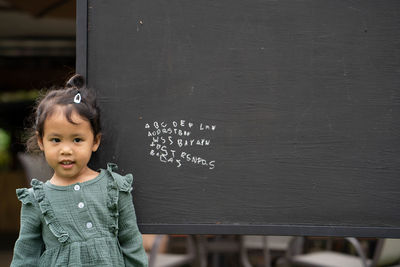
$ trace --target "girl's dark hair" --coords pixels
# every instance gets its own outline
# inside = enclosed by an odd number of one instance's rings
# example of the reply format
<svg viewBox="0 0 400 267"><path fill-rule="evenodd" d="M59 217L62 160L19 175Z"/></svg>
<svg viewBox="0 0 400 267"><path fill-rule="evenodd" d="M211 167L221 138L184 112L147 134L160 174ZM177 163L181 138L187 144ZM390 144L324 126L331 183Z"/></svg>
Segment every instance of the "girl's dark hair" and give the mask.
<svg viewBox="0 0 400 267"><path fill-rule="evenodd" d="M95 137L101 132L100 115L100 110L96 100L96 96L94 91L88 88L86 88L84 78L78 74L74 74L67 82L65 87L51 90L39 98L34 109L34 113L32 119L32 125L27 142L27 152L41 152L37 142L37 133L42 139L44 132L44 124L46 119L53 114L57 106L62 106L64 109L64 114L69 122L73 124L77 124L71 119L72 112L75 111L84 119L90 122L93 133ZM80 99L76 98L78 93L80 94Z"/></svg>

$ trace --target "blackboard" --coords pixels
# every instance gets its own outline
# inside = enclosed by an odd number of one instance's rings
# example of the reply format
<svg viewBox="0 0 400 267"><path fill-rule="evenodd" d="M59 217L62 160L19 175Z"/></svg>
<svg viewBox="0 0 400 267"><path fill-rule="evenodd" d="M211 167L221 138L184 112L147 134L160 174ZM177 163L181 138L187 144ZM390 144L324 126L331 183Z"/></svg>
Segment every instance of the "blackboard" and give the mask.
<svg viewBox="0 0 400 267"><path fill-rule="evenodd" d="M121 173L133 172L135 179L134 200L140 229L145 233L236 234L356 236L400 237L400 0L371 1L284 0L280 1L254 0L216 0L212 1L174 0L124 0L112 1L91 1L78 1L77 34L77 71L86 76L89 87L97 89L103 114L104 128L103 143L92 165L103 168L106 162L117 162Z"/></svg>

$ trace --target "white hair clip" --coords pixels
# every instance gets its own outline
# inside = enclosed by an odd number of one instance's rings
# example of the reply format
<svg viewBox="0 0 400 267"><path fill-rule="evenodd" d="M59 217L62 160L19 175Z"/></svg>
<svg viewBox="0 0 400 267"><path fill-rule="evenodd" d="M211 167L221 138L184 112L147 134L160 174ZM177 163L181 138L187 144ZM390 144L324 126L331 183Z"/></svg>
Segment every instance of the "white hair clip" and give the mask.
<svg viewBox="0 0 400 267"><path fill-rule="evenodd" d="M74 103L75 103L79 104L81 101L81 94L79 92L75 95L74 99Z"/></svg>

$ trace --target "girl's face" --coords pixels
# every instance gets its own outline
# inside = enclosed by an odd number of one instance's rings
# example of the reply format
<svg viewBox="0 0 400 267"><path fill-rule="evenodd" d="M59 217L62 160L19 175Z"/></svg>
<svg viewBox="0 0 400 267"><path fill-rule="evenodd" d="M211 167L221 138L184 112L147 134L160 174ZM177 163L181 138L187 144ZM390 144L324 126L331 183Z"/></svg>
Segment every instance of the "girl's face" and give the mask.
<svg viewBox="0 0 400 267"><path fill-rule="evenodd" d="M90 123L74 111L71 113L71 119L75 124L70 123L67 119L63 111L63 107L56 107L54 113L45 120L44 127L43 137L38 136L38 143L41 150L44 151L45 157L48 163L54 170L54 174L53 179L66 179L71 183L83 180L91 171L87 166L93 152L98 149L100 142L100 135L94 136Z"/></svg>

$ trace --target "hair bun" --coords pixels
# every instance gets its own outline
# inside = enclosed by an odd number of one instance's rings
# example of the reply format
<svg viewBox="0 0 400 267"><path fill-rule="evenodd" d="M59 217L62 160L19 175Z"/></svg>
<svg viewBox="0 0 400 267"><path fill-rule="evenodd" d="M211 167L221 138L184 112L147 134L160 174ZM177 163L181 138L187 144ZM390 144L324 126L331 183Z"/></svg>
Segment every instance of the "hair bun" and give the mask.
<svg viewBox="0 0 400 267"><path fill-rule="evenodd" d="M85 83L84 77L83 76L79 74L74 74L66 83L66 87L75 87L79 89L80 88L84 87Z"/></svg>

